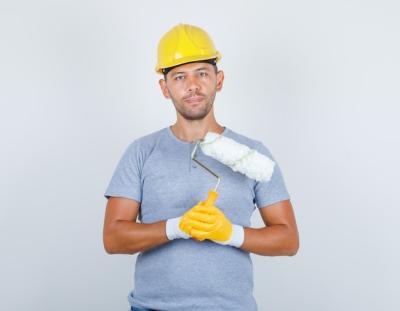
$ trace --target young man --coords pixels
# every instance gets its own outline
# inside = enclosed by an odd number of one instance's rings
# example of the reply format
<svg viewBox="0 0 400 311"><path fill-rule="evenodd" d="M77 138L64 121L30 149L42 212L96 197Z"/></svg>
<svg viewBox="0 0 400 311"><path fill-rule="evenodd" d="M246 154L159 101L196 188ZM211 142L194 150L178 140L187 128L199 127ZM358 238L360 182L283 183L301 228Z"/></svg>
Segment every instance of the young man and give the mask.
<svg viewBox="0 0 400 311"><path fill-rule="evenodd" d="M165 76L159 82L163 95L175 105L177 119L175 124L134 140L124 152L105 193L107 203L104 226L104 247L109 254L138 254L135 268L134 289L128 297L132 310L247 310L258 310L253 295L253 274L250 253L268 256L294 256L299 248L299 238L294 214L279 166L262 142L248 138L218 123L215 118L213 106L216 93L223 87L224 73L215 66L221 56L206 32L195 26L178 24L163 36L158 47L158 63L155 71ZM248 178L200 152L195 157L220 175L219 196L212 209L202 214L202 202L215 184L216 179L191 159L191 153L196 141L204 137L208 131L219 133L260 152L276 162L270 182L259 182ZM250 228L250 218L256 206L265 224L264 228ZM216 222L223 224L221 232L215 233ZM222 233L222 240L215 237Z"/></svg>

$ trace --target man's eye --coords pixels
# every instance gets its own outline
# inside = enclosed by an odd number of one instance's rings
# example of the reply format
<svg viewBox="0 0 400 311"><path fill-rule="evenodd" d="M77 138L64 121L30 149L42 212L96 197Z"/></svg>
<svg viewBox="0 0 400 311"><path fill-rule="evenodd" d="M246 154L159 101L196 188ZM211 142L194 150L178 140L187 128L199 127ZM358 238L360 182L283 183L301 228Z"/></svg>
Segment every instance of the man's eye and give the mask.
<svg viewBox="0 0 400 311"><path fill-rule="evenodd" d="M207 76L207 73L205 72L200 72L200 76L203 77Z"/></svg>
<svg viewBox="0 0 400 311"><path fill-rule="evenodd" d="M183 76L177 76L173 79L179 81L177 80L181 80L185 77Z"/></svg>

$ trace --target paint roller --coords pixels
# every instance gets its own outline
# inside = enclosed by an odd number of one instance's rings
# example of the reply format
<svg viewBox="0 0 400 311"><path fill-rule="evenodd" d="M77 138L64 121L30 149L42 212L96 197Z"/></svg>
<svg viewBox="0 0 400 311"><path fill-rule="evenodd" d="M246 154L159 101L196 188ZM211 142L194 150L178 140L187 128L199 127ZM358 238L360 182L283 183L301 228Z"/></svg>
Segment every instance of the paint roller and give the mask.
<svg viewBox="0 0 400 311"><path fill-rule="evenodd" d="M196 159L195 155L199 145L205 155L209 156L229 167L234 171L241 173L252 179L262 182L266 182L270 180L274 170L275 162L265 155L260 153L256 150L252 149L245 145L241 144L230 138L214 132L207 132L204 138L197 141L191 155L191 159L217 178L217 183L214 189L210 190L205 205L213 205L218 196L217 189L221 178L212 170Z"/></svg>

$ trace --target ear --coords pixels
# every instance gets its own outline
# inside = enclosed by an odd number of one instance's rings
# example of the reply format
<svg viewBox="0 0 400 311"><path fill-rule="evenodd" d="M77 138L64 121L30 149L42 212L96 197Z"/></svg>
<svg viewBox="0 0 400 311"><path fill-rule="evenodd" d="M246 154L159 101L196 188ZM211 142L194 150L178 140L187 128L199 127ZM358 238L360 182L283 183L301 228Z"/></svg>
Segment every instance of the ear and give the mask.
<svg viewBox="0 0 400 311"><path fill-rule="evenodd" d="M163 94L166 99L170 99L170 95L167 87L166 82L164 79L160 79L159 82L160 87Z"/></svg>
<svg viewBox="0 0 400 311"><path fill-rule="evenodd" d="M216 90L219 91L222 89L224 78L224 72L221 70L220 69L217 73L217 77Z"/></svg>

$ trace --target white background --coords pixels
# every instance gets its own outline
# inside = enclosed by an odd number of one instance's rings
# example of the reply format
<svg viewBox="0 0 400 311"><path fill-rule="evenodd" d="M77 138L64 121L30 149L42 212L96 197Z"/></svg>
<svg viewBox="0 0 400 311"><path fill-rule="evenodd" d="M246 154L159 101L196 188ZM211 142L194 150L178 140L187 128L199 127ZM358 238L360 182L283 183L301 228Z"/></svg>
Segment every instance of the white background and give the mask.
<svg viewBox="0 0 400 311"><path fill-rule="evenodd" d="M175 111L172 103L162 97L154 70L158 40L168 30L179 22L195 24L208 31L223 57L219 67L225 71L225 86L215 99L215 114L220 123L244 135L264 142L281 166L295 211L301 239L300 251L293 257L271 257L253 256L255 279L254 293L261 311L399 310L399 205L397 201L400 151L399 144L400 11L398 1L295 1L144 1L38 1L2 1L0 5L0 137L1 141L0 194L0 310L128 310L127 294L131 290L135 256L105 254L102 242L102 230L106 201L103 194L122 152L132 140L175 123ZM261 225L259 215L254 213L253 226Z"/></svg>

